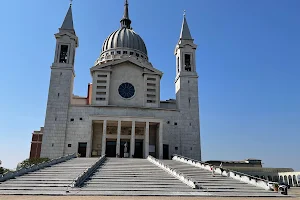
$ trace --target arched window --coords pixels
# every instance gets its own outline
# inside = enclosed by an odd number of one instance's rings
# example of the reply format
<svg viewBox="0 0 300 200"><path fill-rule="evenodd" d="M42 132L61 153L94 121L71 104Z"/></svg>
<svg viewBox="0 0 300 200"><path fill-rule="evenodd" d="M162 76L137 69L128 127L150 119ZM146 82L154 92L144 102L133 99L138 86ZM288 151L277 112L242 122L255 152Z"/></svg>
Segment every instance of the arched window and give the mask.
<svg viewBox="0 0 300 200"><path fill-rule="evenodd" d="M180 61L178 56L177 58L177 70L178 74L179 72L180 62L179 64Z"/></svg>

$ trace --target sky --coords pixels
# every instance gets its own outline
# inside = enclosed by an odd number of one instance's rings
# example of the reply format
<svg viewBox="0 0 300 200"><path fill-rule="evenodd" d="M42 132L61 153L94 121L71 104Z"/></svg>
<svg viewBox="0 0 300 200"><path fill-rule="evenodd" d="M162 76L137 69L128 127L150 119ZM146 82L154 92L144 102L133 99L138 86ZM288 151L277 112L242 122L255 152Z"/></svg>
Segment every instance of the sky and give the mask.
<svg viewBox="0 0 300 200"><path fill-rule="evenodd" d="M199 76L199 92L202 160L241 160L249 158L262 159L265 167L291 167L300 172L300 75L300 0L294 0L171 0L129 0L129 10L133 28L144 40L147 46L149 59L154 67L164 72L161 82L161 100L175 98L175 62L174 49L178 41L183 17L183 10L185 10L191 33L197 45L197 72ZM33 130L38 130L44 124L50 75L50 67L53 62L56 42L54 35L62 23L69 6L69 0L54 0L48 1L32 0L1 1L0 14L1 29L0 34L0 89L1 93L0 104L0 159L3 167L15 168L17 163L29 157L30 143ZM76 75L74 89L74 95L86 96L88 83L92 81L89 71L100 54L102 44L107 37L120 26L119 22L123 15L123 0L73 0L73 14L76 33L79 38L79 46L77 50L75 67Z"/></svg>

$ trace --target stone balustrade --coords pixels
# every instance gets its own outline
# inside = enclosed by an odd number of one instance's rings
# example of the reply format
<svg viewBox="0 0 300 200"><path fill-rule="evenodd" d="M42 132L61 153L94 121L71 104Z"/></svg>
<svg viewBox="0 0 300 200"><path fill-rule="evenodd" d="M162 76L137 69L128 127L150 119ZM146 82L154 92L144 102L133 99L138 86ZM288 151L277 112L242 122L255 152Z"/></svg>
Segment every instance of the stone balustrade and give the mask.
<svg viewBox="0 0 300 200"><path fill-rule="evenodd" d="M80 187L99 167L99 166L105 162L107 156L103 155L94 163L80 174L75 178L71 185L68 186L69 189L69 186L74 187ZM68 193L68 190L67 191Z"/></svg>
<svg viewBox="0 0 300 200"><path fill-rule="evenodd" d="M193 188L194 189L199 189L201 188L197 183L196 181L189 177L181 173L167 165L155 158L151 156L148 156L147 159L151 162L165 171L181 181L187 185Z"/></svg>
<svg viewBox="0 0 300 200"><path fill-rule="evenodd" d="M262 188L266 190L270 190L272 188L271 187L268 183L270 182L269 181L262 179L249 175L239 172L223 168L217 167L214 166L215 173L232 178L258 187ZM178 155L174 154L176 155L173 155L172 160L175 160L184 163L186 163L205 170L211 171L211 169L212 165L205 163L182 156Z"/></svg>
<svg viewBox="0 0 300 200"><path fill-rule="evenodd" d="M21 168L21 169L14 172L10 172L1 177L0 178L0 182L4 182L5 181L16 177L21 176L27 173L36 171L59 163L64 162L73 158L77 157L77 154L71 154L69 155L63 156L52 160L35 165L30 166L32 167L25 168Z"/></svg>

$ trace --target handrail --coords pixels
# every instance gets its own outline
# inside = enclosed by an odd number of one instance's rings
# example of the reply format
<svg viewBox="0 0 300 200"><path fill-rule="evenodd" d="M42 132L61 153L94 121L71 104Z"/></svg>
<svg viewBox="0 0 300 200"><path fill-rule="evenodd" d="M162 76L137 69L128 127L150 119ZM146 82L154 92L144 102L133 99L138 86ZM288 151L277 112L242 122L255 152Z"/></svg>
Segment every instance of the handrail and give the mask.
<svg viewBox="0 0 300 200"><path fill-rule="evenodd" d="M206 163L200 161L185 157L180 155L174 154L172 157L173 160L175 160L189 164L210 171L210 169L213 165L216 170L216 172L222 175L225 170L227 176L235 179L239 179L239 180L262 188L266 190L270 190L270 187L267 180L259 178L246 174L225 168L215 167L214 165ZM262 182L262 184L258 183L258 181ZM182 161L182 159L186 160L187 161ZM246 176L248 180L245 180ZM236 177L238 175L241 177ZM229 174L232 173L232 176ZM254 181L254 182L252 181L253 179Z"/></svg>
<svg viewBox="0 0 300 200"><path fill-rule="evenodd" d="M147 160L151 162L165 171L181 181L194 189L201 189L202 187L200 185L199 186L195 180L185 175L170 167L169 165L165 164L157 159L149 155L147 158Z"/></svg>
<svg viewBox="0 0 300 200"><path fill-rule="evenodd" d="M56 164L69 160L76 157L76 154L72 154L68 155L53 159L49 161L45 161L36 165L32 165L32 166L26 168L22 168L14 172L10 172L3 175L5 176L0 177L0 182L3 182L10 179L14 178L18 176L21 176L27 173L36 171L42 169L46 167L49 167Z"/></svg>
<svg viewBox="0 0 300 200"><path fill-rule="evenodd" d="M71 188L75 187L79 187L84 183L86 179L90 177L99 166L106 160L106 156L104 155L102 156L87 168L76 177L72 180L71 184L68 185L67 188L66 192L68 193L69 191L70 186Z"/></svg>

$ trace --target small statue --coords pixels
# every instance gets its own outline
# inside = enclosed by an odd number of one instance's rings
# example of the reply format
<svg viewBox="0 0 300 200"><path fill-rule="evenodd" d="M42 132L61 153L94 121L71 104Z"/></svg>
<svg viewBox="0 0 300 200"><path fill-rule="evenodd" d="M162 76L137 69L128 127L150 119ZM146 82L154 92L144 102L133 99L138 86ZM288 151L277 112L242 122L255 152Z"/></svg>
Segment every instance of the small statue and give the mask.
<svg viewBox="0 0 300 200"><path fill-rule="evenodd" d="M127 141L124 145L124 153L127 153Z"/></svg>

